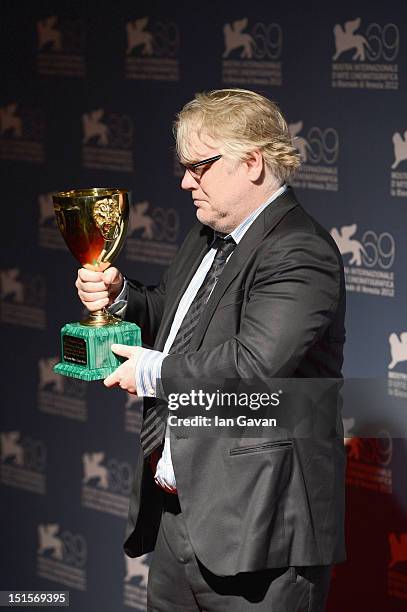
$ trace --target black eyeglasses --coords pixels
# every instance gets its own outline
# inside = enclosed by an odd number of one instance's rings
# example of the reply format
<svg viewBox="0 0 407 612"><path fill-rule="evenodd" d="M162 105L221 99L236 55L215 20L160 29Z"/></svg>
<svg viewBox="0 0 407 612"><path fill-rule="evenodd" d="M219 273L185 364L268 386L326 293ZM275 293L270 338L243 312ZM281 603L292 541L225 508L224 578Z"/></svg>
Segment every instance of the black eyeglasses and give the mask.
<svg viewBox="0 0 407 612"><path fill-rule="evenodd" d="M186 170L197 180L199 180L210 165L220 159L223 156L220 154L209 158L208 158L192 164L182 164L180 161L180 165L184 173Z"/></svg>

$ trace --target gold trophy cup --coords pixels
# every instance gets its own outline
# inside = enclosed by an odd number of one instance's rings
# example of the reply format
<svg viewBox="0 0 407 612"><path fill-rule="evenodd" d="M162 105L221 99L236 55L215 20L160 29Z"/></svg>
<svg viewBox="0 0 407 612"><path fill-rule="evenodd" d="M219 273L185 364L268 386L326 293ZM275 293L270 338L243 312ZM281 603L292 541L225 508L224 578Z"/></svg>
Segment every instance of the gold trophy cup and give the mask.
<svg viewBox="0 0 407 612"><path fill-rule="evenodd" d="M81 265L90 270L103 272L108 269L121 250L127 227L129 212L129 195L127 190L104 188L94 188L64 191L52 195L57 222L62 235L69 249ZM116 369L121 362L110 349L111 344L116 343L136 346L141 344L141 330L136 324L123 321L115 317L104 308L93 313L79 323L68 323L61 330L62 362L55 365L54 370L63 375L89 381L103 379Z"/></svg>

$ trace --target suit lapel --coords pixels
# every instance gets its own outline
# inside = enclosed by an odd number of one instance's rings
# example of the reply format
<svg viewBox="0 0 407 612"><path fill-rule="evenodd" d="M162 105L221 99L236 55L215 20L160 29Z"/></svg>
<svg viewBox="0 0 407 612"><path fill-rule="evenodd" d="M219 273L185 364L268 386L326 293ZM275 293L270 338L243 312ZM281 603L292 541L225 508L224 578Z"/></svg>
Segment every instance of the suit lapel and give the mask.
<svg viewBox="0 0 407 612"><path fill-rule="evenodd" d="M189 351L194 351L198 349L211 319L215 311L220 300L233 280L237 275L247 264L251 255L257 248L264 236L270 233L287 213L298 204L290 187L283 194L268 206L265 209L252 224L235 249L231 258L226 265L222 274L214 289L198 324L191 339L189 347Z"/></svg>
<svg viewBox="0 0 407 612"><path fill-rule="evenodd" d="M206 253L213 239L213 230L205 226L199 224L196 231L190 235L182 257L180 259L178 266L174 272L174 276L171 282L166 299L168 306L165 310L157 335L154 348L162 351L171 328L172 323L180 301Z"/></svg>

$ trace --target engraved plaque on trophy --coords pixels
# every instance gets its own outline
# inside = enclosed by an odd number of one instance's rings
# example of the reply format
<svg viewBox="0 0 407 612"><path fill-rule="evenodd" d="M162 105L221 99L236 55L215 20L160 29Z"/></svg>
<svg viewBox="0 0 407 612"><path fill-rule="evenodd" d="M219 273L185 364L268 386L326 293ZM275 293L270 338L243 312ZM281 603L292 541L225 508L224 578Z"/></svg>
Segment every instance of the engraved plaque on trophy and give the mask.
<svg viewBox="0 0 407 612"><path fill-rule="evenodd" d="M127 227L129 212L129 195L126 190L103 188L73 190L56 193L52 195L57 222L62 235L69 249L82 266L90 270L103 272L108 269L118 254L122 246ZM65 324L61 331L62 360L53 369L60 374L88 381L103 379L116 369L122 363L109 347L114 343L136 346L141 344L141 330L136 324L122 321L103 308L91 314L84 321Z"/></svg>

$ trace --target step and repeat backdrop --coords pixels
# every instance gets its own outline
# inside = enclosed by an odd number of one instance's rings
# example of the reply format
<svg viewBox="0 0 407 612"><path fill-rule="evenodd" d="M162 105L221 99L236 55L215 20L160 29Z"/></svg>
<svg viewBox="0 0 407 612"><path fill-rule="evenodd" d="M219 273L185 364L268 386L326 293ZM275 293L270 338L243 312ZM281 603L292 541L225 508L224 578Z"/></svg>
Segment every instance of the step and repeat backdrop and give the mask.
<svg viewBox="0 0 407 612"><path fill-rule="evenodd" d="M50 192L77 187L119 187L131 189L132 204L127 238L117 265L125 274L150 284L157 282L179 247L195 217L189 194L182 193L171 125L175 113L200 90L228 87L255 89L280 103L304 163L292 183L302 204L331 232L344 258L348 298L345 376L381 380L387 386L379 438L352 437L348 446L347 503L348 562L335 569L329 604L329 612L373 610L380 612L405 610L407 595L407 528L406 445L404 439L386 430L386 411L393 400L407 400L407 5L385 2L296 3L252 1L189 3L89 2L2 2L2 61L0 105L0 150L2 170L0 319L2 339L0 494L0 589L68 589L75 612L145 610L149 558L126 559L121 549L140 424L140 401L118 390L106 390L101 382L87 383L55 375L53 368L59 356L59 330L64 323L78 320L84 315L74 287L77 265L57 230ZM349 437L357 432L352 414L345 422Z"/></svg>

